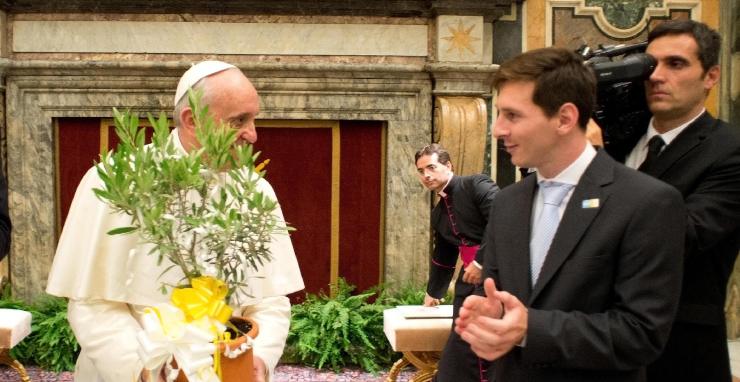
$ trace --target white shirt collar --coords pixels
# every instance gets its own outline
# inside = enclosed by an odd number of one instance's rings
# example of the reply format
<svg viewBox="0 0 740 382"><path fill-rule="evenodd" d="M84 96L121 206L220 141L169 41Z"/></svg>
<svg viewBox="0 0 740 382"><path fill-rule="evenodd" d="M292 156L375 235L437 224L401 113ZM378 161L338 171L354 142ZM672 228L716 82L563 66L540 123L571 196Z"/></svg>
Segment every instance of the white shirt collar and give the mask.
<svg viewBox="0 0 740 382"><path fill-rule="evenodd" d="M547 180L567 184L577 185L580 179L596 155L596 150L592 147L590 143L587 143L584 149L577 159L570 164L566 169L551 179L547 179L543 177L537 171L537 180L538 182ZM531 220L533 222L537 220L542 212L543 196L541 191L538 187L533 204ZM572 187L564 197L558 209L559 216L562 217L576 187Z"/></svg>
<svg viewBox="0 0 740 382"><path fill-rule="evenodd" d="M183 145L179 134L179 127L175 127L172 131L170 135L170 139L172 140L175 147L181 154L186 155L188 154Z"/></svg>
<svg viewBox="0 0 740 382"><path fill-rule="evenodd" d="M537 181L540 182L546 180L568 184L577 185L581 177L597 153L590 143L587 143L584 149L577 159L562 171L554 177L549 179L543 177L540 172L537 172Z"/></svg>
<svg viewBox="0 0 740 382"><path fill-rule="evenodd" d="M647 143L653 136L660 135L664 142L666 146L670 144L677 136L698 118L705 113L706 109L702 107L702 110L693 118L687 122L681 125L662 134L658 133L653 124L654 122L654 118L651 118L645 137L645 140L641 143L647 147Z"/></svg>
<svg viewBox="0 0 740 382"><path fill-rule="evenodd" d="M438 192L438 195L441 197L445 197L448 195L444 191L449 185L455 173L451 172L447 182L440 192Z"/></svg>
<svg viewBox="0 0 740 382"><path fill-rule="evenodd" d="M651 138L657 135L661 137L665 143L664 149L668 145L684 130L704 113L706 110L703 108L699 114L687 122L663 134L659 134L654 127L652 117L647 130L637 142L625 159L625 165L636 170L643 163L647 156L648 150L648 143Z"/></svg>

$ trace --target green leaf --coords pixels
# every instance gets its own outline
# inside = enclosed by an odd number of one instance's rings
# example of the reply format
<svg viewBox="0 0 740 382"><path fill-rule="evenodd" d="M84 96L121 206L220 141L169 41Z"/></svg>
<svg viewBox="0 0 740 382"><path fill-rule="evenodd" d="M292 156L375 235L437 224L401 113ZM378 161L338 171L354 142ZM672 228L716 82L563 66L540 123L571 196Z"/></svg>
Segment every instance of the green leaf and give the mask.
<svg viewBox="0 0 740 382"><path fill-rule="evenodd" d="M154 130L151 145L145 145L145 129L140 126L138 115L113 109L116 134L120 142L115 151L102 154L96 170L103 185L94 190L96 197L108 203L113 211L130 215L132 221L128 226L113 228L108 234L124 234L137 230L143 241L153 245L148 255L157 256L157 264L164 264L165 272L180 271L185 278L199 276L207 268L216 268L218 274L228 285L230 294L239 289L247 290L248 267L257 269L270 260L270 243L272 234L284 232L288 227L273 215L278 203L256 191L260 178L253 165L258 155L251 145L233 147L237 137L236 130L213 119L201 101L201 94L190 89L188 96L195 125L195 135L201 147L185 154L176 150L173 144L166 115L161 112L158 118L148 113L147 118Z"/></svg>
<svg viewBox="0 0 740 382"><path fill-rule="evenodd" d="M130 226L128 227L121 227L113 229L107 232L108 235L112 235L125 234L135 231L139 228L135 226Z"/></svg>

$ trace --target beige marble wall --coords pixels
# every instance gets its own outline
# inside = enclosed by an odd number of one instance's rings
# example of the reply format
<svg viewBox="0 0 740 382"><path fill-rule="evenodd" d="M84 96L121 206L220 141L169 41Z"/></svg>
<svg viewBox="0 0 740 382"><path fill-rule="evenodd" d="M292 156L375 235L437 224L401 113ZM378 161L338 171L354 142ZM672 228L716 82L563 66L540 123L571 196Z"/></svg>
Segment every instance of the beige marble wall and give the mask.
<svg viewBox="0 0 740 382"><path fill-rule="evenodd" d="M218 22L107 21L13 21L13 52L38 52L69 53L110 52L112 47L119 53L173 53L306 55L411 56L427 56L427 25L349 24L228 23Z"/></svg>
<svg viewBox="0 0 740 382"><path fill-rule="evenodd" d="M52 119L58 117L110 117L112 107L155 112L168 109L178 76L186 69L187 63L174 62L126 64L111 62L5 62L8 106L7 112L9 172L11 217L14 223L11 271L15 296L30 298L42 292L55 249L56 233L54 210L54 148ZM423 66L395 65L254 65L241 67L253 80L262 97L261 119L345 119L382 120L387 122L387 193L385 217L385 281L392 283L425 280L429 246L417 244L429 240L429 200L413 176L413 167L409 160L415 148L429 142L431 135L431 81Z"/></svg>
<svg viewBox="0 0 740 382"><path fill-rule="evenodd" d="M3 174L7 174L6 147L5 110L4 93L0 93L0 170ZM7 57L8 53L8 40L7 35L8 25L6 12L0 10L0 57ZM9 273L9 260L7 257L0 262L0 280L7 280ZM2 282L0 282L0 287L2 287Z"/></svg>

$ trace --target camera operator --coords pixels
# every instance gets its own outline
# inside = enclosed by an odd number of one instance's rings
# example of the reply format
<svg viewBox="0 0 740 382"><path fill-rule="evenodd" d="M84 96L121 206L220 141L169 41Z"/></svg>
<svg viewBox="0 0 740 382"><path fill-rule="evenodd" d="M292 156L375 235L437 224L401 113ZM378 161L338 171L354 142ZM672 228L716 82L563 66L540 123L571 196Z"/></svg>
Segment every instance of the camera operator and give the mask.
<svg viewBox="0 0 740 382"><path fill-rule="evenodd" d="M719 80L718 56L720 49L720 35L705 24L688 20L671 20L661 24L649 33L646 52L657 60L657 66L645 83L645 90L648 106L653 115L647 129L634 146L623 152L625 164L671 184L682 193L688 210L683 288L678 313L669 339L661 357L648 368L648 381L694 380L699 381L730 381L731 377L723 308L726 298L727 283L740 247L740 135L736 127L714 118L705 110L704 103L709 92ZM611 154L617 157L621 154L612 150Z"/></svg>

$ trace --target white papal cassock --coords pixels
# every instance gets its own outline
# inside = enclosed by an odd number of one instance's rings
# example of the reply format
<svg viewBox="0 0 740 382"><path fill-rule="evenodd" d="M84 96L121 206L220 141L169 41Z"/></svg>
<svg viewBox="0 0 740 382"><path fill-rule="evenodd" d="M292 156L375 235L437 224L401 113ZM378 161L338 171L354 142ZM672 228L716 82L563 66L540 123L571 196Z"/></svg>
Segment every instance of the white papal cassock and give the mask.
<svg viewBox="0 0 740 382"><path fill-rule="evenodd" d="M129 382L137 380L142 369L142 362L137 354L137 335L142 329L138 320L145 307L169 301L171 290L164 294L159 290L163 282L177 284L183 275L176 266L162 276L163 271L171 264L165 259L161 265L156 264L156 255L148 255L151 245L143 243L137 234L108 236L110 229L131 225L130 216L113 212L109 206L94 195L93 188L102 188L102 183L94 167L85 174L77 189L57 249L48 280L47 290L49 294L69 298L68 319L81 347L81 352L76 365L75 380L81 382ZM250 268L248 279L249 290L239 294L232 302L235 314L251 317L258 322L260 333L254 344L254 354L264 360L271 375L283 351L290 323L290 303L285 295L305 288L288 233L273 235L270 247L272 260L257 271ZM257 186L265 195L277 200L274 191L267 181L262 178ZM184 154L175 129L170 137ZM285 221L279 206L275 213L280 221Z"/></svg>

